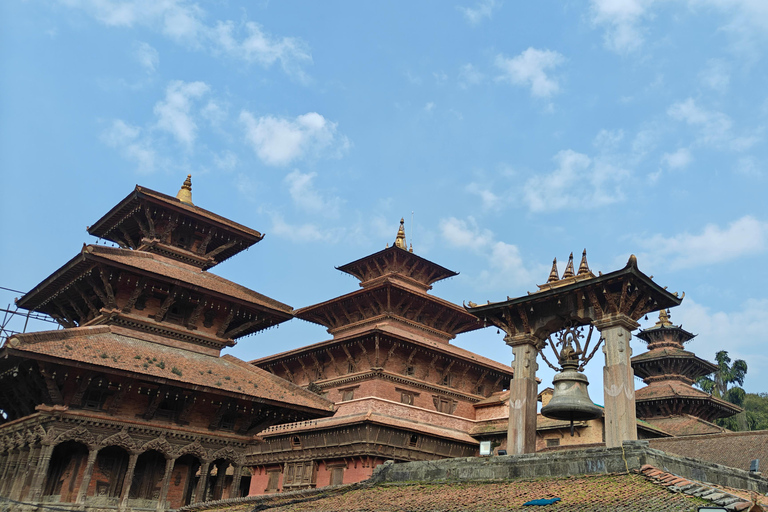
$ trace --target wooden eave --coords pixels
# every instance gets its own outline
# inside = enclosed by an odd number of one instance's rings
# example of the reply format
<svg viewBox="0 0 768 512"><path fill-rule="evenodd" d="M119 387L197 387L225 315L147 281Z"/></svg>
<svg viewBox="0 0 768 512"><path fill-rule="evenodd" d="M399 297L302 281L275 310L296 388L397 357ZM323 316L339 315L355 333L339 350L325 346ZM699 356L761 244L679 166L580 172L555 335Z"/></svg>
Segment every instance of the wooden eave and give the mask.
<svg viewBox="0 0 768 512"><path fill-rule="evenodd" d="M438 330L453 335L478 329L482 327L477 318L467 312L459 306L448 301L411 288L400 284L394 279L388 279L380 282L378 286L360 289L333 299L311 306L298 309L293 315L304 320L322 325L330 330L362 322L368 318L382 314L381 312L354 320L348 318L350 312L361 314L361 309L356 307L361 302L368 296L376 297L383 306L383 313L398 315L398 311L388 298L390 290L396 290L401 293L411 296L416 300L425 302L430 309L437 310L429 319L425 320L423 314L421 320L410 320ZM449 323L447 330L433 325L433 321L438 319L445 321L446 312L453 317L453 321ZM345 303L352 304L348 310L344 308Z"/></svg>
<svg viewBox="0 0 768 512"><path fill-rule="evenodd" d="M666 326L662 327L654 327L640 331L633 335L647 343L653 343L652 336L661 335L668 333L672 334L671 338L675 339L682 338L680 343L685 343L697 336L685 330L680 326Z"/></svg>
<svg viewBox="0 0 768 512"><path fill-rule="evenodd" d="M650 312L673 307L681 303L682 299L664 289L639 270L631 257L629 263L622 269L585 280L576 280L571 284L555 287L505 301L465 307L471 313L500 327L545 336L562 328L566 322L576 320L587 324L604 316L620 313L619 308L623 306L631 309L631 317L635 320ZM618 304L619 298L629 301L625 304ZM631 292L625 292L628 284L633 287Z"/></svg>
<svg viewBox="0 0 768 512"><path fill-rule="evenodd" d="M480 368L493 370L498 375L513 377L513 368L447 343L436 342L429 340L420 340L397 335L379 328L375 328L363 334L357 334L347 337L340 337L257 359L250 361L250 364L263 368L292 359L310 356L313 353L319 353L344 344L360 341L364 342L377 336L390 339L395 342L413 346L428 352L436 352L445 357L458 359L464 363L473 365Z"/></svg>
<svg viewBox="0 0 768 512"><path fill-rule="evenodd" d="M264 234L202 208L184 203L175 197L169 196L141 186L137 185L134 190L94 224L88 228L88 233L99 238L110 240L116 243L122 242L110 232L137 209L144 205L150 205L189 217L195 221L242 240L242 245L236 246L222 252L216 256L215 264L220 263L263 239Z"/></svg>
<svg viewBox="0 0 768 512"><path fill-rule="evenodd" d="M408 251L392 246L375 253L336 268L336 269L351 275L364 282L389 274L398 273L419 282L428 287L435 282L458 275L458 273L450 270ZM412 275L414 270L420 266L425 269L427 274L426 279L420 279ZM366 277L366 269L376 270ZM411 267L407 273L402 273L403 267ZM404 262L398 266L397 261ZM392 258L392 262L388 262L388 258ZM383 260L383 264L376 261Z"/></svg>
<svg viewBox="0 0 768 512"><path fill-rule="evenodd" d="M656 351L647 352L631 358L631 365L635 372L636 376L643 378L657 374L652 370L646 370L646 366L654 365L654 367L664 366L664 361L672 359L681 360L689 360L692 369L697 369L696 374L687 375L694 380L698 377L710 374L718 369L718 366L706 360L700 358L691 352L685 351L661 353L661 349L658 353L653 353Z"/></svg>

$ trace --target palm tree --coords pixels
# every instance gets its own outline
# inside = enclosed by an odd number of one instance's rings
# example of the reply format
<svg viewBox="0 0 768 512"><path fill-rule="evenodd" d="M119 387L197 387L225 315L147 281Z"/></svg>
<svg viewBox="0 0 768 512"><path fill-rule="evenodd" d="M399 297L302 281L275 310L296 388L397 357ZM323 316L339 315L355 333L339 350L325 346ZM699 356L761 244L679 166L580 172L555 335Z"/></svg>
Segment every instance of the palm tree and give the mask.
<svg viewBox="0 0 768 512"><path fill-rule="evenodd" d="M735 360L731 365L731 359L728 355L728 351L719 351L716 355L716 360L719 368L709 376L700 377L697 381L697 384L700 388L718 398L729 399L728 384L737 383L740 387L743 383L747 372L747 363L743 360Z"/></svg>

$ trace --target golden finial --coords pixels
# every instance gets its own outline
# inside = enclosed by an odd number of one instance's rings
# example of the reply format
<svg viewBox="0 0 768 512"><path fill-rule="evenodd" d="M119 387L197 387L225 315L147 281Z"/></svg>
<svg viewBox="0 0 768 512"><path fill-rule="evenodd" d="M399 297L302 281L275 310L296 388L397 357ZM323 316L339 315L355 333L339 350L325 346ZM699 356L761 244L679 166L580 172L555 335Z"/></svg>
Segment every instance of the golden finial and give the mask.
<svg viewBox="0 0 768 512"><path fill-rule="evenodd" d="M188 174L186 179L183 183L179 191L176 196L181 202L186 204L193 205L191 193L191 174Z"/></svg>
<svg viewBox="0 0 768 512"><path fill-rule="evenodd" d="M571 252L569 256L569 259L566 268L562 277L562 279L564 279L574 277L574 276L573 253Z"/></svg>
<svg viewBox="0 0 768 512"><path fill-rule="evenodd" d="M588 266L586 253L586 249L584 249L578 272L577 275L589 274L590 270Z"/></svg>
<svg viewBox="0 0 768 512"><path fill-rule="evenodd" d="M548 283L559 281L559 277L556 258L554 258L551 271L548 279L547 282Z"/></svg>
<svg viewBox="0 0 768 512"><path fill-rule="evenodd" d="M406 241L404 226L404 218L401 218L400 223L395 242L394 241L394 246L407 251L408 247Z"/></svg>
<svg viewBox="0 0 768 512"><path fill-rule="evenodd" d="M413 243L409 244L409 252L412 253L413 253L413 249L412 244Z"/></svg>
<svg viewBox="0 0 768 512"><path fill-rule="evenodd" d="M670 320L670 314L668 310L662 309L659 313L659 321L655 325L655 327L668 327L673 325Z"/></svg>

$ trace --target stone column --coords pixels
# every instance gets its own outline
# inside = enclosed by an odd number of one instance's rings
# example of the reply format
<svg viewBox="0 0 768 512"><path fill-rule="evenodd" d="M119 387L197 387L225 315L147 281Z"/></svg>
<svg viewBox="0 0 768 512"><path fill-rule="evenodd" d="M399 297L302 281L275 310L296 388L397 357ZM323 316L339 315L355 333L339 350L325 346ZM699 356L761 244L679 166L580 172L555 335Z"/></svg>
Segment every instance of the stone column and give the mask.
<svg viewBox="0 0 768 512"><path fill-rule="evenodd" d="M223 492L226 476L226 470L229 464L229 461L222 461L215 465L217 469L217 474L216 483L213 490L213 496L215 500L223 498Z"/></svg>
<svg viewBox="0 0 768 512"><path fill-rule="evenodd" d="M235 498L240 497L239 488L242 475L242 465L236 463L234 466L233 480L230 488L228 498Z"/></svg>
<svg viewBox="0 0 768 512"><path fill-rule="evenodd" d="M128 466L125 474L121 492L119 510L125 510L132 484L135 469L139 455L138 453L130 453L129 457Z"/></svg>
<svg viewBox="0 0 768 512"><path fill-rule="evenodd" d="M44 445L40 453L39 460L27 500L33 502L39 502L41 498L43 490L44 480L47 474L50 462L54 449L54 445Z"/></svg>
<svg viewBox="0 0 768 512"><path fill-rule="evenodd" d="M539 339L528 333L521 333L513 336L507 335L505 339L506 343L512 347L514 358L512 365L514 372L513 378L510 384L510 415L508 431L507 448L509 454L535 453L537 405L537 391L536 372L538 368L537 360Z"/></svg>
<svg viewBox="0 0 768 512"><path fill-rule="evenodd" d="M166 508L164 505L167 498L168 493L172 474L175 464L176 458L166 457L165 471L162 483L160 495L158 501L157 512L163 512Z"/></svg>
<svg viewBox="0 0 768 512"><path fill-rule="evenodd" d="M637 439L634 385L634 374L630 361L632 354L630 345L631 331L639 327L638 323L622 313L603 317L594 323L604 339L603 351L605 355L605 361L603 381L605 416L604 420L606 448L620 447L624 441Z"/></svg>
<svg viewBox="0 0 768 512"><path fill-rule="evenodd" d="M15 482L16 464L20 456L21 450L17 448L12 451L9 456L5 472L3 476L2 483L0 483L0 495L4 497L9 497L12 485Z"/></svg>
<svg viewBox="0 0 768 512"><path fill-rule="evenodd" d="M203 461L200 470L200 478L198 482L198 486L196 490L194 499L194 503L199 503L205 499L205 493L207 485L208 479L208 475L210 468L210 461Z"/></svg>
<svg viewBox="0 0 768 512"><path fill-rule="evenodd" d="M98 454L98 449L95 447L89 447L89 452L86 467L84 471L80 487L77 496L76 503L81 505L85 503L88 487L89 487L93 472L93 467Z"/></svg>
<svg viewBox="0 0 768 512"><path fill-rule="evenodd" d="M31 447L26 450L20 450L19 458L17 464L17 469L14 475L9 476L14 480L7 494L8 497L15 500L19 500L25 480L26 473L29 463L29 459L31 452Z"/></svg>

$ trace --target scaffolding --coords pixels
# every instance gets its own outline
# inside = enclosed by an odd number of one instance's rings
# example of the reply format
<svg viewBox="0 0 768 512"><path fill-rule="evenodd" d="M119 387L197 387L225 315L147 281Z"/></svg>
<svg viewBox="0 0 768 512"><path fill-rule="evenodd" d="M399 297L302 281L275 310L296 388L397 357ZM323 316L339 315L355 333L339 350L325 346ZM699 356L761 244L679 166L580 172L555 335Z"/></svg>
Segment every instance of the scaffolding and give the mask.
<svg viewBox="0 0 768 512"><path fill-rule="evenodd" d="M13 303L9 302L6 308L0 308L0 314L3 318L0 322L0 344L3 344L10 337L16 334L25 333L30 326L30 321L36 328L39 321L45 324L56 324L57 328L61 328L60 324L52 317L44 313L31 310L21 310ZM4 292L18 293L23 295L25 292L0 286L0 290Z"/></svg>

